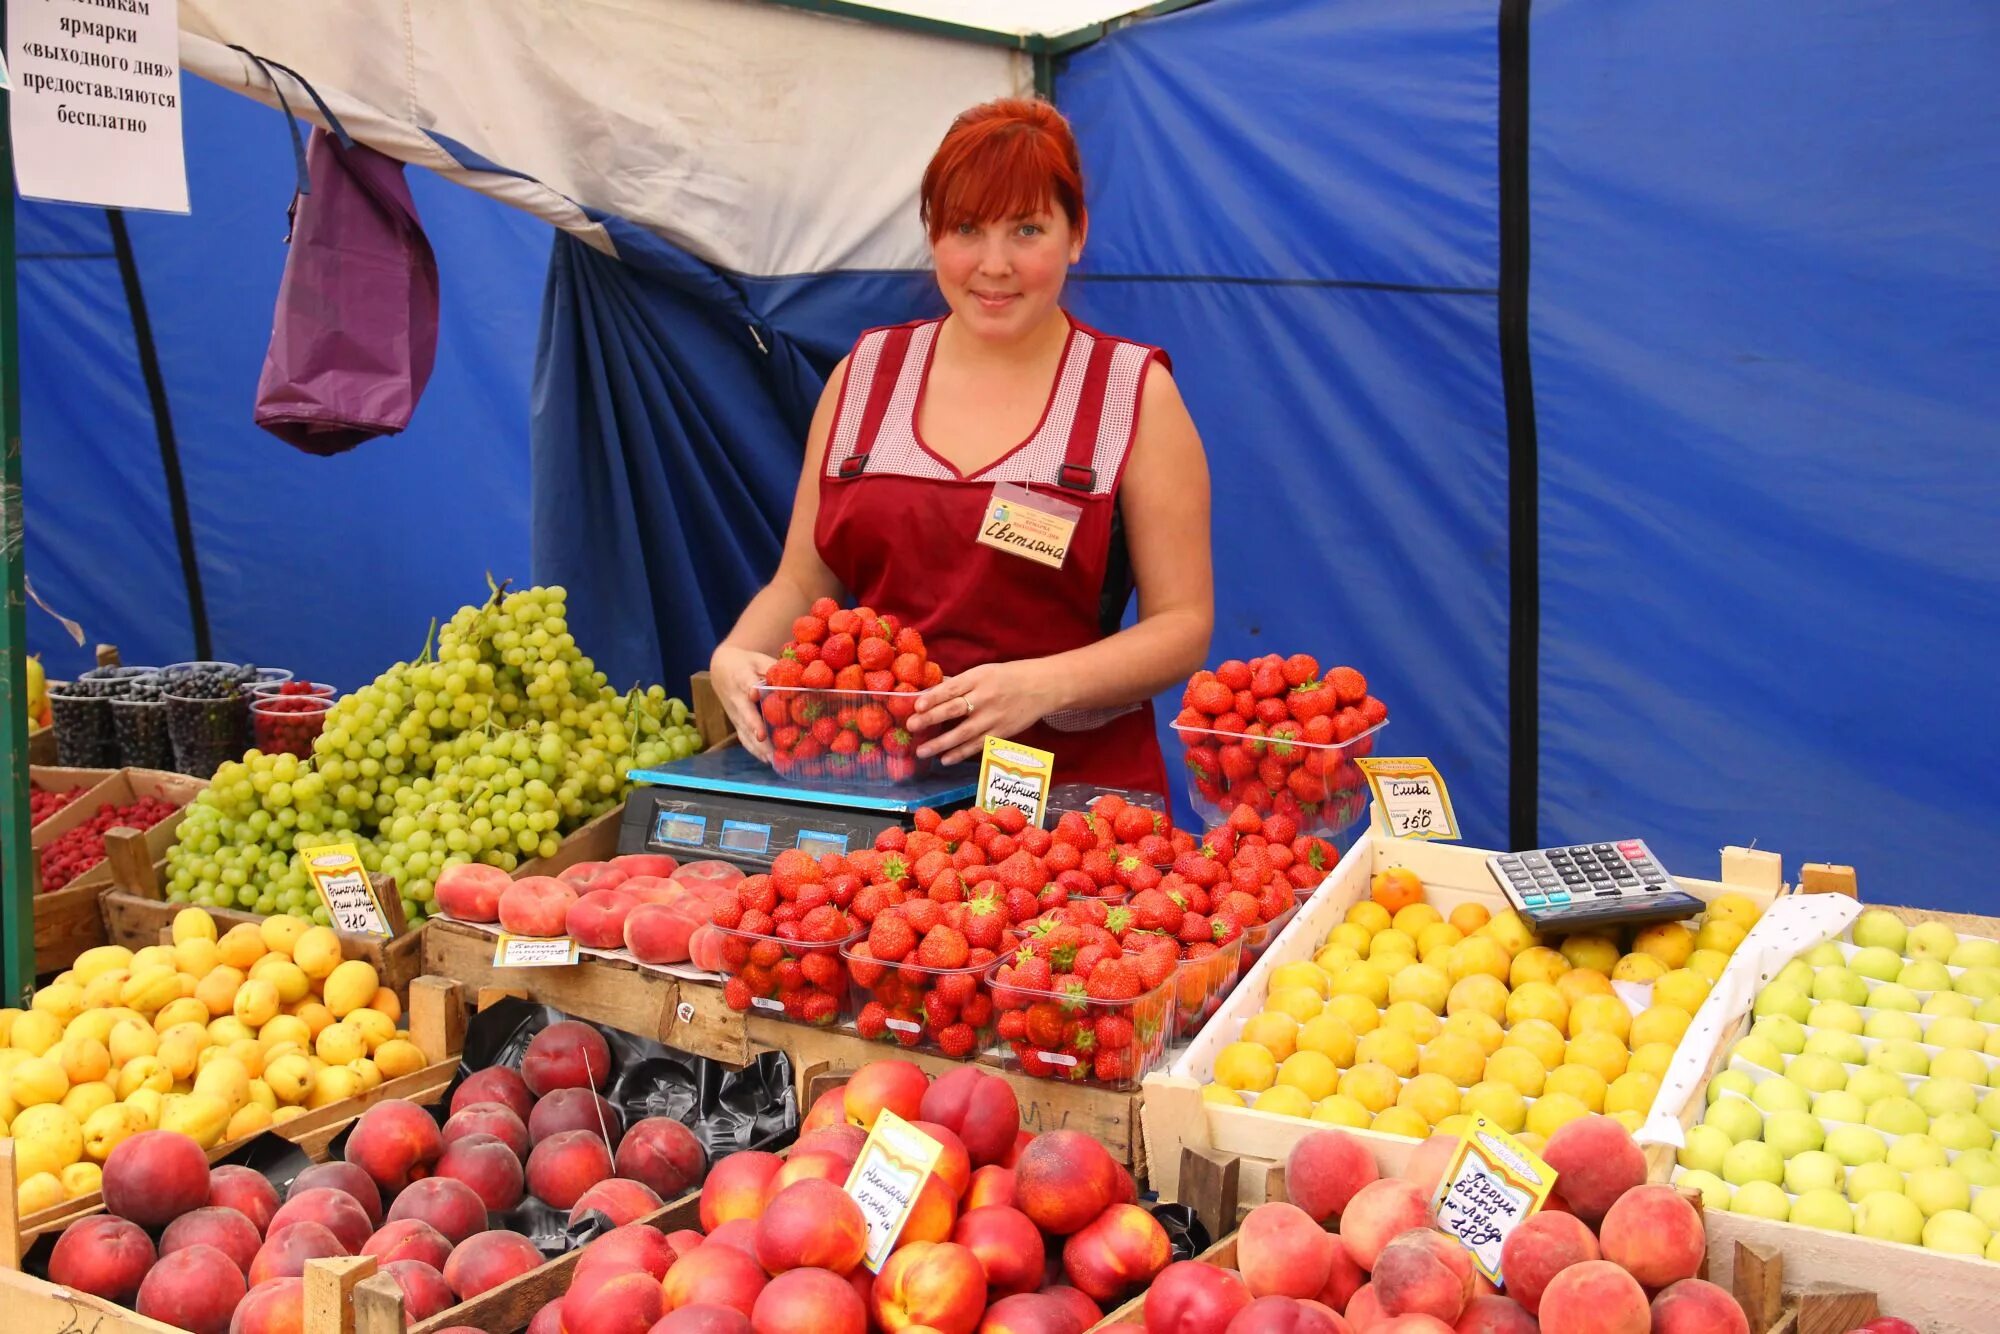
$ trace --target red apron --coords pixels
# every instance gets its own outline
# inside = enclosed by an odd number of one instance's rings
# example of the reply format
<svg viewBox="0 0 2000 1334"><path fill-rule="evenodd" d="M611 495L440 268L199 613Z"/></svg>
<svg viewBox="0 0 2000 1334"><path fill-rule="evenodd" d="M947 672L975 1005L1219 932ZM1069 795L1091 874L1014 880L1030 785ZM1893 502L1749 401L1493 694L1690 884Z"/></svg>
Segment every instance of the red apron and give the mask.
<svg viewBox="0 0 2000 1334"><path fill-rule="evenodd" d="M941 319L864 332L854 348L826 451L815 536L819 556L859 604L898 615L922 632L931 656L949 676L979 664L1042 657L1086 646L1115 631L1132 587L1117 526L1117 489L1137 426L1139 393L1147 369L1164 351L1101 334L1075 321L1042 419L1030 438L977 473L964 475L920 440L917 423ZM1120 709L1078 711L1046 719L1014 739L1055 753L1055 780L1166 793L1166 771L1148 702ZM1010 481L1081 510L1065 563L1058 570L977 542L995 484Z"/></svg>

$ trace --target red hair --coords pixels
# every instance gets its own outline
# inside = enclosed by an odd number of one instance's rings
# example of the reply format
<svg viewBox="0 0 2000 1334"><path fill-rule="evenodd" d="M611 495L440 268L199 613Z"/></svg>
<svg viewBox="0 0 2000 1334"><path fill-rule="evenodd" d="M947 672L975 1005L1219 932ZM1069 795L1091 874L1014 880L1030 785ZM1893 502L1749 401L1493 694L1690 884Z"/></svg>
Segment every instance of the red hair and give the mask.
<svg viewBox="0 0 2000 1334"><path fill-rule="evenodd" d="M963 223L981 223L1029 214L1053 206L1061 209L1073 229L1082 230L1086 219L1079 152L1068 122L1052 105L1038 99L1005 97L973 107L957 116L926 169L922 181L920 215L931 241Z"/></svg>

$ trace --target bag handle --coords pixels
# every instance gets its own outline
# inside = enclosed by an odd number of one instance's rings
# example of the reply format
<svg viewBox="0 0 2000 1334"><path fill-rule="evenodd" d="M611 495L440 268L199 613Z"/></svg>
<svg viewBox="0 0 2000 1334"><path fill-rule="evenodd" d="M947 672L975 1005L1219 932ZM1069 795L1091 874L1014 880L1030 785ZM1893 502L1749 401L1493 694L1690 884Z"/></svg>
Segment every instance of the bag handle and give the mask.
<svg viewBox="0 0 2000 1334"><path fill-rule="evenodd" d="M289 75L306 93L343 149L351 149L355 142L312 85L294 69L275 60L268 60L240 44L230 44L230 49L238 51L256 65L270 83L283 112L294 150L296 179L294 196L288 208L288 243L290 238L290 223L294 219L299 196L310 194L310 180L305 142L281 83L272 71L277 70Z"/></svg>

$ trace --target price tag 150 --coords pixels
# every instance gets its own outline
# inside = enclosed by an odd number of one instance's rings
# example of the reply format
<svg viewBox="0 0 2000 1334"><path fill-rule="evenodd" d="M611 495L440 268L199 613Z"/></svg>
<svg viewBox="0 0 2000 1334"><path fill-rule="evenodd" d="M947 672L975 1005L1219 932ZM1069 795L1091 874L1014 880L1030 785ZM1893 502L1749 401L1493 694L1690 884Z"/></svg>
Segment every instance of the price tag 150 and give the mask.
<svg viewBox="0 0 2000 1334"><path fill-rule="evenodd" d="M1460 836L1446 785L1432 762L1424 758L1397 758L1365 757L1353 762L1367 777L1391 834L1395 837L1432 840L1457 840Z"/></svg>
<svg viewBox="0 0 2000 1334"><path fill-rule="evenodd" d="M1555 1172L1522 1143L1482 1116L1477 1116L1444 1169L1431 1209L1441 1229L1461 1242L1480 1273L1493 1283L1502 1283L1501 1254L1507 1237L1545 1202L1554 1185Z"/></svg>

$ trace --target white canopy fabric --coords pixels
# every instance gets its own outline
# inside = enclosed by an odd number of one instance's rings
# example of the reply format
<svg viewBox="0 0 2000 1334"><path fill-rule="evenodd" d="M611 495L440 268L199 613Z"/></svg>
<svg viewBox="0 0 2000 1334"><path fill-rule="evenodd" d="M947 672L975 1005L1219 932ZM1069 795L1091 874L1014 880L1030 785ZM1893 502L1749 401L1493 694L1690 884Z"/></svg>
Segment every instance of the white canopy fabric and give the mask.
<svg viewBox="0 0 2000 1334"><path fill-rule="evenodd" d="M1135 3L1130 0L852 0L856 4L890 14L914 16L1022 38L1036 37L1057 38L1105 23L1152 7L1152 0Z"/></svg>
<svg viewBox="0 0 2000 1334"><path fill-rule="evenodd" d="M728 270L755 275L923 267L928 257L917 215L917 189L923 167L956 113L982 100L1025 92L1033 85L1030 57L1001 46L747 0L344 0L180 0L183 63L205 78L277 105L270 81L234 44L289 67L311 84L352 135L385 153L427 167L535 213L607 251L616 248L584 209L621 216ZM285 95L294 113L319 121L311 101L286 79ZM469 166L453 145L527 179Z"/></svg>

